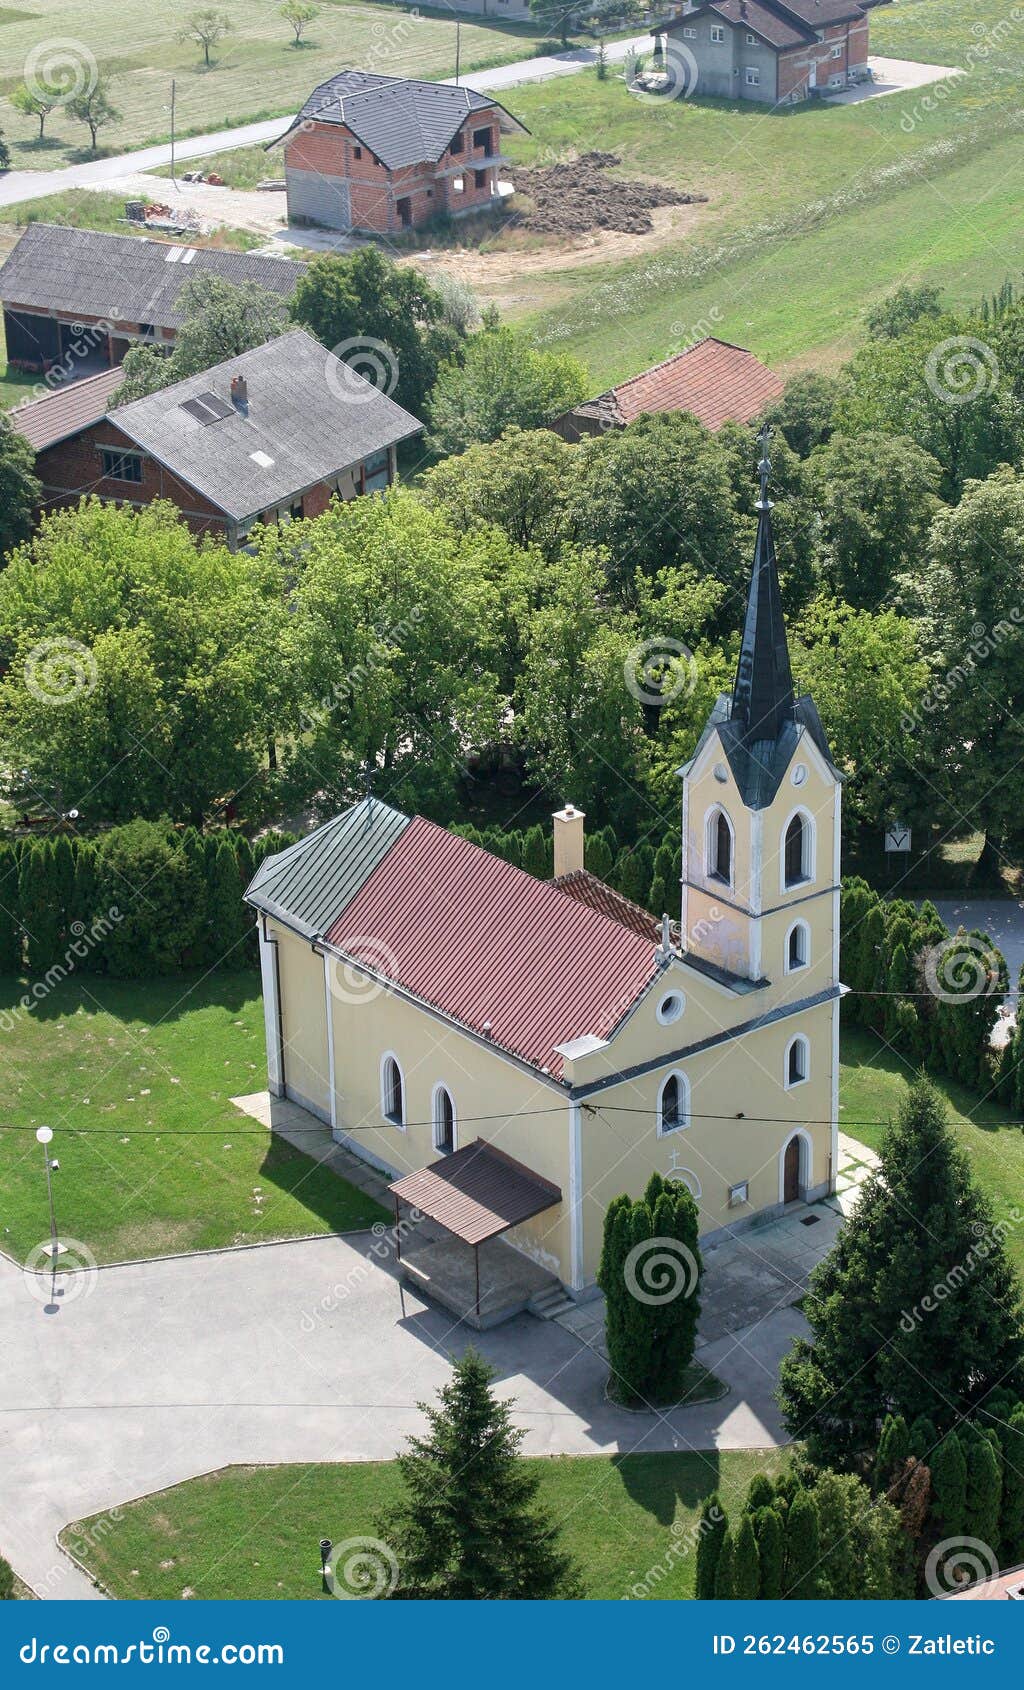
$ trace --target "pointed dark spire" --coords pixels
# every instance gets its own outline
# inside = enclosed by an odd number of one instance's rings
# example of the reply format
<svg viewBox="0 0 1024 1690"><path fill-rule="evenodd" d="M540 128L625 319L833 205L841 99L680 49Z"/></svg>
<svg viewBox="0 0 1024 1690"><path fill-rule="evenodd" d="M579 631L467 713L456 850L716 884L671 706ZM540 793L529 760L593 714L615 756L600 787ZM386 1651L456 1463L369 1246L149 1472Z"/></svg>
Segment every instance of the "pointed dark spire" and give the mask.
<svg viewBox="0 0 1024 1690"><path fill-rule="evenodd" d="M744 737L749 741L774 740L794 714L794 689L781 599L771 519L772 501L768 498L770 426L766 423L761 430L760 498L757 503L758 521L753 568L738 666L732 696L731 720L744 725Z"/></svg>

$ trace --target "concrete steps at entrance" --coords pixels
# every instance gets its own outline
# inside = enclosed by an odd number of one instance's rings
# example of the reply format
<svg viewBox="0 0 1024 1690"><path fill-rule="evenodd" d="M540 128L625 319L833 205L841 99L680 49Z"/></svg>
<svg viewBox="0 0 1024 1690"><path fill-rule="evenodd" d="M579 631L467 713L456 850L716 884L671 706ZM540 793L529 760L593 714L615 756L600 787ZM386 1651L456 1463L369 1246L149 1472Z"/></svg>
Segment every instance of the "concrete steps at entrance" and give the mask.
<svg viewBox="0 0 1024 1690"><path fill-rule="evenodd" d="M530 1313L543 1320L552 1320L562 1315L573 1311L576 1307L574 1300L565 1292L561 1285L556 1282L546 1287L531 1298L527 1306Z"/></svg>

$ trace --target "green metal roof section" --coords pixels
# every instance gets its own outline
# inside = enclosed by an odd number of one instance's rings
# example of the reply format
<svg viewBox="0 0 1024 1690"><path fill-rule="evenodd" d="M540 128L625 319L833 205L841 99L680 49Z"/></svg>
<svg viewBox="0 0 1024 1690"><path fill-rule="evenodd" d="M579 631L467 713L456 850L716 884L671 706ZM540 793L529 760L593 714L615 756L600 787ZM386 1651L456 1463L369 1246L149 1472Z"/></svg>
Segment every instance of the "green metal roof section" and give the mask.
<svg viewBox="0 0 1024 1690"><path fill-rule="evenodd" d="M283 851L264 860L247 889L245 899L258 910L279 920L309 939L322 938L409 825L411 818L370 796Z"/></svg>

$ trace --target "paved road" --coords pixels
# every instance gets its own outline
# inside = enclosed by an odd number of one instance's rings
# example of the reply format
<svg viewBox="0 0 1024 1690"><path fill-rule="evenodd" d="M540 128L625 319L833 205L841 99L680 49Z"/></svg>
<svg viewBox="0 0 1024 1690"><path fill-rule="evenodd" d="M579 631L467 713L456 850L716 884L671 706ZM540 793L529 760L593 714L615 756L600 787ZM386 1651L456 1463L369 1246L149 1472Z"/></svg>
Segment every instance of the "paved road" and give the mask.
<svg viewBox="0 0 1024 1690"><path fill-rule="evenodd" d="M53 171L15 170L0 178L0 208L78 187L116 186L121 178L171 163L170 144L162 144ZM574 73L597 60L597 48L583 47L554 55L533 58L475 73L461 81L476 90L497 92L521 84ZM288 116L180 140L175 148L178 163L223 151L270 142L284 133L292 119ZM607 45L608 59L622 60L632 45L639 51L651 51L650 32L644 35ZM274 167L268 162L268 174Z"/></svg>
<svg viewBox="0 0 1024 1690"><path fill-rule="evenodd" d="M462 1349L471 1335L398 1283L389 1265L370 1256L374 1240L366 1234L100 1270L83 1296L71 1301L77 1278L62 1280L51 1304L49 1280L28 1282L18 1266L0 1258L0 1544L20 1574L44 1597L87 1598L97 1593L56 1546L56 1534L68 1523L234 1461L299 1462L390 1458L422 1420L416 1402L432 1396L448 1375L448 1354ZM496 1368L500 1388L513 1398L531 1453L594 1453L636 1449L768 1447L784 1440L772 1394L779 1361L804 1323L799 1311L783 1306L749 1330L728 1333L701 1350L701 1360L732 1386L723 1400L659 1417L629 1415L604 1401L605 1365L593 1349L563 1328L524 1316L474 1339Z"/></svg>
<svg viewBox="0 0 1024 1690"><path fill-rule="evenodd" d="M1010 986L1015 989L1024 959L1024 903L1010 899L965 897L958 899L940 898L933 900L941 918L952 933L962 926L968 930L977 929L989 936L1005 957L1008 966ZM1016 997L1008 1000L1016 1011Z"/></svg>

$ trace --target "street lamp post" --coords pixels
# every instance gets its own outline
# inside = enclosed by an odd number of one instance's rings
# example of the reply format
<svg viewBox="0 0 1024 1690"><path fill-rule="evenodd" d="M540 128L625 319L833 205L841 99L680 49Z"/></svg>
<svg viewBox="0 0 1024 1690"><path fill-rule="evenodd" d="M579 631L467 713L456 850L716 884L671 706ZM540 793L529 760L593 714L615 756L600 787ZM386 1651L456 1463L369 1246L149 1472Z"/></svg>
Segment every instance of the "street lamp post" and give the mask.
<svg viewBox="0 0 1024 1690"><path fill-rule="evenodd" d="M45 1247L45 1253L55 1261L57 1256L64 1251L64 1245L58 1240L52 1181L52 1170L57 1164L50 1159L49 1146L53 1138L53 1129L44 1125L37 1129L36 1139L43 1147L50 1221L50 1244Z"/></svg>

